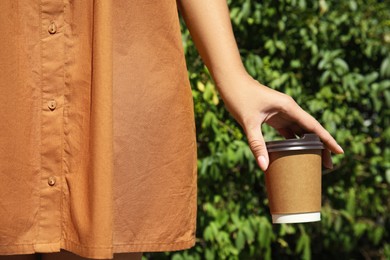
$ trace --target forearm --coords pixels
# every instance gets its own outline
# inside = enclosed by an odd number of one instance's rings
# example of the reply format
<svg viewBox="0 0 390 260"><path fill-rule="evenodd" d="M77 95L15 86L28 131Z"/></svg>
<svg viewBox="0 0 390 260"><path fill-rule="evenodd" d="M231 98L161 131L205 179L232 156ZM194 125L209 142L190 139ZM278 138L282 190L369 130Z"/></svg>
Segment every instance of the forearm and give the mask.
<svg viewBox="0 0 390 260"><path fill-rule="evenodd" d="M233 32L230 19L228 6L226 0L177 0L179 10L190 32L194 42L202 59L209 70L218 87L223 88L226 84L222 83L236 78L239 78L247 74L245 69L242 63Z"/></svg>

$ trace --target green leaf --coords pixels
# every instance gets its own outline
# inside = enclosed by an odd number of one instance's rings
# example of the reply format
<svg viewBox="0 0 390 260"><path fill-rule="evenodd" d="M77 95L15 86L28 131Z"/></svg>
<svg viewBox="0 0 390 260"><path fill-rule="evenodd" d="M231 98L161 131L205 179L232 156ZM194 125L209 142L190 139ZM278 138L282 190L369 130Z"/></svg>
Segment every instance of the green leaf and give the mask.
<svg viewBox="0 0 390 260"><path fill-rule="evenodd" d="M390 169L387 169L385 173L387 183L389 183L390 185Z"/></svg>
<svg viewBox="0 0 390 260"><path fill-rule="evenodd" d="M244 248L245 244L245 236L243 232L241 231L243 230L239 230L237 233L237 237L235 243L237 250L240 251Z"/></svg>
<svg viewBox="0 0 390 260"><path fill-rule="evenodd" d="M382 62L380 68L380 76L384 78L390 78L390 56L387 56Z"/></svg>
<svg viewBox="0 0 390 260"><path fill-rule="evenodd" d="M354 224L353 229L354 227L354 235L358 238L362 236L367 229L367 224L363 222L356 222L358 223Z"/></svg>
<svg viewBox="0 0 390 260"><path fill-rule="evenodd" d="M214 260L215 258L215 253L213 249L207 248L205 250L205 256L206 260Z"/></svg>
<svg viewBox="0 0 390 260"><path fill-rule="evenodd" d="M296 250L297 253L301 253L303 259L311 259L310 241L310 237L305 233L303 233L299 238L297 243Z"/></svg>
<svg viewBox="0 0 390 260"><path fill-rule="evenodd" d="M351 216L354 216L355 214L355 203L356 201L355 190L354 188L350 188L348 194L347 206L346 208L348 212Z"/></svg>
<svg viewBox="0 0 390 260"><path fill-rule="evenodd" d="M370 84L375 81L378 77L379 76L378 72L373 72L371 73L367 75L366 74L364 81L365 79L366 84Z"/></svg>
<svg viewBox="0 0 390 260"><path fill-rule="evenodd" d="M185 260L182 256L178 254L174 254L172 258L172 260Z"/></svg>
<svg viewBox="0 0 390 260"><path fill-rule="evenodd" d="M347 73L345 72L349 71L349 67L348 65L344 60L340 58L336 58L334 61L335 65L343 70L340 71L343 73Z"/></svg>

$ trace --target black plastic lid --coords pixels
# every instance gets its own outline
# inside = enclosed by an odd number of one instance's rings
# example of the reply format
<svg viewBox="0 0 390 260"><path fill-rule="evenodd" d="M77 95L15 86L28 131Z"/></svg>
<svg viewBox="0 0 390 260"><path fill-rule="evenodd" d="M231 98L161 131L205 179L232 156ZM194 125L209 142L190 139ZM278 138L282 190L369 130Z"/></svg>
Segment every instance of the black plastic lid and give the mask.
<svg viewBox="0 0 390 260"><path fill-rule="evenodd" d="M302 138L296 139L289 139L278 141L276 141L266 142L266 144L268 152L289 151L297 150L320 149L324 149L324 146L319 137L315 134L309 133L311 134L305 134Z"/></svg>

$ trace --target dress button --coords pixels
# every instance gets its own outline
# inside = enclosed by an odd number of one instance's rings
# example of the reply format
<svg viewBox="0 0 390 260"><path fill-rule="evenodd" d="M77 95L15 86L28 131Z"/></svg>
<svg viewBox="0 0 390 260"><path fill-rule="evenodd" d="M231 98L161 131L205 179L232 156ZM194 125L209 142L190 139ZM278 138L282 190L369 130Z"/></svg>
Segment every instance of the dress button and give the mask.
<svg viewBox="0 0 390 260"><path fill-rule="evenodd" d="M57 29L57 27L55 23L53 22L52 21L48 28L49 33L52 34L56 33Z"/></svg>
<svg viewBox="0 0 390 260"><path fill-rule="evenodd" d="M53 177L49 177L48 180L48 184L51 186L55 185L56 181L56 178L52 176Z"/></svg>
<svg viewBox="0 0 390 260"><path fill-rule="evenodd" d="M48 103L48 105L49 109L54 110L56 107L56 101L54 100L50 100Z"/></svg>

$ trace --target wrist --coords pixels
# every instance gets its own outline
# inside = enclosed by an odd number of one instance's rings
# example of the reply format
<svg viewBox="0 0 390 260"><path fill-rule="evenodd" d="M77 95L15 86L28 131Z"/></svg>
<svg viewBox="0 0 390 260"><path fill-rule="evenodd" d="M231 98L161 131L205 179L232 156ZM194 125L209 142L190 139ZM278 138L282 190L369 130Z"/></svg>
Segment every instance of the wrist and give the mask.
<svg viewBox="0 0 390 260"><path fill-rule="evenodd" d="M218 90L222 95L224 93L222 92L227 92L231 91L231 89L246 85L245 83L249 82L254 80L245 69L242 65L241 69L240 67L235 67L230 69L225 67L224 69L210 71L211 75L216 86Z"/></svg>

